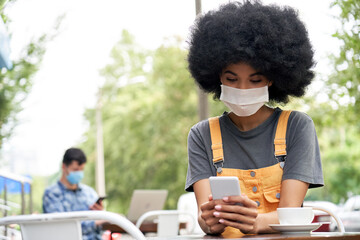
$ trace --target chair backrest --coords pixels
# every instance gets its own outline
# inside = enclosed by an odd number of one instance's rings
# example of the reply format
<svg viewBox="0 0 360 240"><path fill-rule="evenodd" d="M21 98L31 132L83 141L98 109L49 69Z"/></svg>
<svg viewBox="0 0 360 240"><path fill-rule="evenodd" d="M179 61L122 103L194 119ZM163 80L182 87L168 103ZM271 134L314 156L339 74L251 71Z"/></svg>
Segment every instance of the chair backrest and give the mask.
<svg viewBox="0 0 360 240"><path fill-rule="evenodd" d="M157 217L157 236L160 237L172 237L178 235L179 229L179 212L176 210L158 210L154 211L150 211L145 213L138 219L136 223L136 227L140 229L140 227L145 220L150 218Z"/></svg>
<svg viewBox="0 0 360 240"><path fill-rule="evenodd" d="M81 240L82 238L81 223L77 220L70 220L66 221L60 221L40 222L42 221L25 223L20 224L23 240L49 240L47 239L56 240Z"/></svg>
<svg viewBox="0 0 360 240"><path fill-rule="evenodd" d="M194 221L188 221L186 229L188 234L204 234L197 220L198 218L198 208L194 192L190 192L181 195L178 200L177 209L182 212L187 212L187 213L192 215ZM180 222L184 222L188 220L188 216L182 215L180 215Z"/></svg>
<svg viewBox="0 0 360 240"><path fill-rule="evenodd" d="M149 211L140 216L135 225L139 228L145 220L150 219L154 219L154 215L156 217L158 222L157 229L157 237L165 237L174 236L179 234L204 234L199 225L197 219L198 212L196 200L194 193L187 193L180 196L178 202L177 206L177 210L165 210ZM186 229L179 229L181 223L186 223Z"/></svg>
<svg viewBox="0 0 360 240"><path fill-rule="evenodd" d="M157 225L157 236L160 237L173 237L179 234L180 220L180 216L184 216L184 215L188 216L188 219L192 225L193 227L195 220L192 215L187 212L183 212L176 210L158 210L156 211L150 211L146 213L145 213L141 216L140 217L136 223L136 227L140 229L141 226L143 222L147 219L151 218L156 217ZM193 229L191 229L190 232L191 234Z"/></svg>
<svg viewBox="0 0 360 240"><path fill-rule="evenodd" d="M23 235L23 240L41 240L45 239L60 240L82 240L80 221L91 220L105 220L119 226L137 240L145 240L144 236L134 224L124 217L114 213L105 211L77 211L75 212L68 212L44 214L11 216L0 218L0 225L19 224Z"/></svg>

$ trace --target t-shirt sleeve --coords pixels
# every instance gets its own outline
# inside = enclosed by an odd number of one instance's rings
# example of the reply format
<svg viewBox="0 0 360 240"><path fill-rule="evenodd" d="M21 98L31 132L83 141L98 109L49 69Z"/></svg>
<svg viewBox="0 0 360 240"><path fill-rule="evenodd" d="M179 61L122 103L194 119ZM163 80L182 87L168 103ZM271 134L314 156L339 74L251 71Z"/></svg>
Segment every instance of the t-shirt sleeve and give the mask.
<svg viewBox="0 0 360 240"><path fill-rule="evenodd" d="M188 137L188 166L185 190L190 192L193 191L193 184L198 181L209 177L213 175L212 170L211 171L212 166L209 159L212 157L207 154L205 141L203 136L204 132L201 133L201 130L204 131L206 130L206 124L208 128L208 124L204 123L206 122L202 122L191 128Z"/></svg>
<svg viewBox="0 0 360 240"><path fill-rule="evenodd" d="M288 122L287 139L287 156L282 179L294 179L309 183L309 188L319 187L324 185L322 169L319 146L316 132L314 124L312 120L308 115L299 112L293 111Z"/></svg>

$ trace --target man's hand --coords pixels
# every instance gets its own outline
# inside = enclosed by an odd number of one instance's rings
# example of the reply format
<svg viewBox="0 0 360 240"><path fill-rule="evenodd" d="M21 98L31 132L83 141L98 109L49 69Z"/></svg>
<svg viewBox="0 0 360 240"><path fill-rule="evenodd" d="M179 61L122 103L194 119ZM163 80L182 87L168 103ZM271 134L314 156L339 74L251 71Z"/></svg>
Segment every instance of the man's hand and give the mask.
<svg viewBox="0 0 360 240"><path fill-rule="evenodd" d="M91 210L97 210L99 211L104 210L102 203L102 201L101 201L98 203L96 202L88 208ZM105 220L96 220L95 223L96 226L99 226L104 225L102 224L109 222Z"/></svg>
<svg viewBox="0 0 360 240"><path fill-rule="evenodd" d="M102 203L102 201L98 202L100 203L96 203L96 202L88 208L91 210L104 210Z"/></svg>

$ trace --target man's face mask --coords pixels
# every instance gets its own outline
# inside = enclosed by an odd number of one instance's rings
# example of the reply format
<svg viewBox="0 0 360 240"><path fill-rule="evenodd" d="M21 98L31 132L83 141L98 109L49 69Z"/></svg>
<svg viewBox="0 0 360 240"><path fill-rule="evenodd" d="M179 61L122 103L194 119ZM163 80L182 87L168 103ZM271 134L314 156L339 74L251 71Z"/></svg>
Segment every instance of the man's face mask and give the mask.
<svg viewBox="0 0 360 240"><path fill-rule="evenodd" d="M224 102L227 107L238 116L242 117L254 115L265 103L269 101L268 87L267 85L263 87L258 88L244 89L240 89L227 86L221 84L221 91L220 100Z"/></svg>
<svg viewBox="0 0 360 240"><path fill-rule="evenodd" d="M73 185L75 184L79 184L83 178L84 176L84 172L82 171L71 171L73 172L69 172L69 173L66 177L66 178L69 182L69 183Z"/></svg>

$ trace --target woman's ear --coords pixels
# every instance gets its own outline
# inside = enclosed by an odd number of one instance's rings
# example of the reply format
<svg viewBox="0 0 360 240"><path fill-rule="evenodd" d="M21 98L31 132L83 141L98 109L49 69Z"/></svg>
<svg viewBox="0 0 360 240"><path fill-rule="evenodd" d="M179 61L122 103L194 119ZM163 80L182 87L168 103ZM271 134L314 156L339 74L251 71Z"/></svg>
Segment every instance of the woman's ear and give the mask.
<svg viewBox="0 0 360 240"><path fill-rule="evenodd" d="M273 82L274 81L269 81L268 86L268 87L272 86Z"/></svg>

